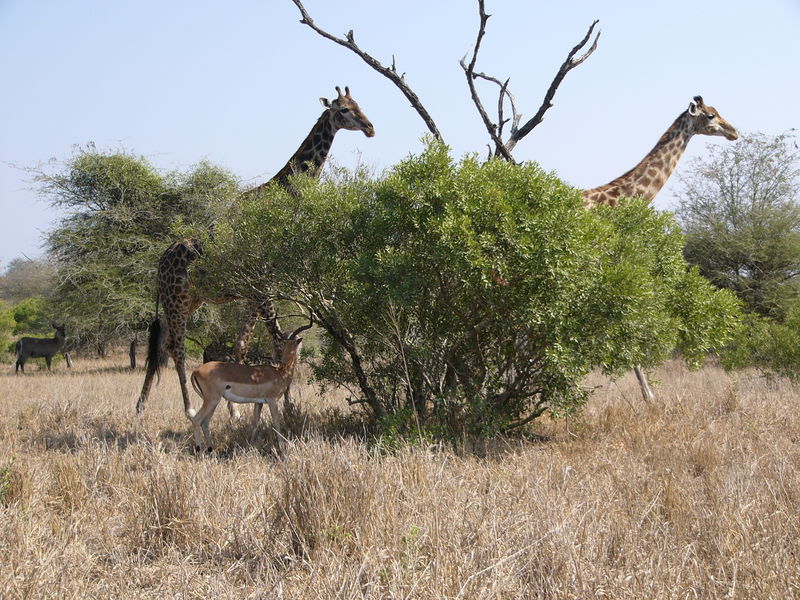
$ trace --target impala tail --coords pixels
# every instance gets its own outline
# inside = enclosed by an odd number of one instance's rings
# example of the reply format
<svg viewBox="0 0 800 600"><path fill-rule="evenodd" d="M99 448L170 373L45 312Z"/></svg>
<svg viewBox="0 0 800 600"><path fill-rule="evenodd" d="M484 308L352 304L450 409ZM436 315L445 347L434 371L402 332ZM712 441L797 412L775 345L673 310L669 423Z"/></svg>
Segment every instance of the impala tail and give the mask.
<svg viewBox="0 0 800 600"><path fill-rule="evenodd" d="M203 392L197 380L196 374L193 372L190 378L191 384L196 393L202 397L203 397Z"/></svg>

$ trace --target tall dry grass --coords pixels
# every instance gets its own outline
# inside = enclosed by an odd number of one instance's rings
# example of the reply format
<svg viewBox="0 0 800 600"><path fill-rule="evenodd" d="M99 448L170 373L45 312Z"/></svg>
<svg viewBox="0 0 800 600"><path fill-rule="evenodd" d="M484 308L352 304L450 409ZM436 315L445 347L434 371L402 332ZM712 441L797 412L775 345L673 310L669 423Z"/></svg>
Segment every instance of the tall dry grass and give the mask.
<svg viewBox="0 0 800 600"><path fill-rule="evenodd" d="M597 376L587 383L600 386L580 420L538 423L533 436L472 448L446 449L408 445L392 452L335 432L349 428L347 417L332 410L343 401L320 398L312 387L302 386L293 435L281 451L264 429L252 444L247 426L230 422L224 409L217 410L212 427L220 451L196 458L173 372L164 375L141 419L133 411L143 374L110 368L110 363L78 363L70 373L62 366L52 375L34 370L16 378L9 368L0 378L0 596L4 598L623 598L640 599L711 598L800 598L800 421L797 389L785 381L770 383L753 375L731 376L712 366L693 374L674 362L659 371L658 401L649 405L640 400L632 377L613 384Z"/></svg>

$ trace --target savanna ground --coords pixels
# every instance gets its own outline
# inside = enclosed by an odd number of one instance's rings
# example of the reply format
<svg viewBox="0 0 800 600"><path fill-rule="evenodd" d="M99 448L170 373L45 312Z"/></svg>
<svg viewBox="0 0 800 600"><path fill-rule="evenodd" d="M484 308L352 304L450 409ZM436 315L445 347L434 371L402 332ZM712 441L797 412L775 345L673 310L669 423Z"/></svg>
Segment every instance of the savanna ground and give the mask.
<svg viewBox="0 0 800 600"><path fill-rule="evenodd" d="M541 421L530 436L455 449L403 443L391 451L359 438L342 395L322 399L313 387L299 384L299 409L290 420L292 432L282 451L264 426L252 442L247 424L231 422L221 404L211 426L219 450L210 456L195 457L173 370L164 373L142 419L134 416L134 405L144 374L114 367L125 363L122 358L113 363L79 360L70 372L60 363L52 376L30 365L28 375L14 377L12 367L0 375L0 591L2 598L619 598L642 599L709 598L800 598L800 390L784 380L769 382L753 373L730 375L711 365L695 373L672 361L656 373L658 402L644 404L631 376L613 383L596 376L586 383L598 387L580 420Z"/></svg>

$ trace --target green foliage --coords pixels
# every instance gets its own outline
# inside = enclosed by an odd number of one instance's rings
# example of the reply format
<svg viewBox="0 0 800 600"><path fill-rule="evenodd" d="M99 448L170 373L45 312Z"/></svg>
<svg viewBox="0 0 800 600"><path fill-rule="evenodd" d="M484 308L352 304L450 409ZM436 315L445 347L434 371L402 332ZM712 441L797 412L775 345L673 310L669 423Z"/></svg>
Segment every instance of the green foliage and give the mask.
<svg viewBox="0 0 800 600"><path fill-rule="evenodd" d="M766 374L784 376L794 380L800 379L800 303L796 303L789 309L786 319L782 322L755 314L747 315L742 326L733 340L721 355L722 364L727 369L741 369L747 367L754 367Z"/></svg>
<svg viewBox="0 0 800 600"><path fill-rule="evenodd" d="M38 179L42 192L53 204L67 209L68 214L47 237L48 252L57 270L50 303L54 318L67 323L71 347L91 347L102 350L111 342L132 337L134 332L143 330L154 311L156 271L160 256L179 233L205 231L226 210L237 191L236 180L226 171L203 162L188 173L161 174L146 159L123 152L101 153L90 148L79 152L65 165L63 170L54 174L39 173Z"/></svg>
<svg viewBox="0 0 800 600"><path fill-rule="evenodd" d="M15 342L12 341L13 332L16 324L12 310L6 307L5 303L0 300L0 353L12 352Z"/></svg>
<svg viewBox="0 0 800 600"><path fill-rule="evenodd" d="M707 158L695 160L682 180L678 215L686 233L686 256L688 261L699 266L701 273L718 286L734 291L742 300L749 311L781 319L800 293L800 208L798 194L800 190L800 152L791 133L771 137L757 133L743 136L736 144L710 147Z"/></svg>
<svg viewBox="0 0 800 600"><path fill-rule="evenodd" d="M615 209L583 210L579 193L533 164L520 166L497 160L481 163L471 156L455 163L444 146L432 143L421 156L411 156L378 180L346 171L320 183L298 178L294 195L274 186L261 197L243 202L238 218L218 234L218 244L200 261L219 285L257 294L267 290L309 308L326 332L314 362L315 375L324 382L343 385L393 432L424 430L437 437L466 433L488 435L525 423L549 410L560 415L578 409L587 398L580 382L598 364L610 373L657 364L679 347L694 361L726 341L737 318L737 304L729 293L714 291L682 258L682 234L671 216L654 212L642 202L629 202Z"/></svg>
<svg viewBox="0 0 800 600"><path fill-rule="evenodd" d="M45 299L40 296L33 296L25 299L15 304L11 310L15 324L13 330L13 335L32 334L41 334L49 332L51 327L46 314Z"/></svg>

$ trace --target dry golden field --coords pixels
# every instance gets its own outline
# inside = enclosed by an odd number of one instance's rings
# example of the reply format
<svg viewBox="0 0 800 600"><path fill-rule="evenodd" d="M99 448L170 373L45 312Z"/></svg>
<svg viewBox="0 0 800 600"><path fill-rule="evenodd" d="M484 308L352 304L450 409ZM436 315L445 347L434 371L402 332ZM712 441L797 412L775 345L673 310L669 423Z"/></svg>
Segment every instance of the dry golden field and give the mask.
<svg viewBox="0 0 800 600"><path fill-rule="evenodd" d="M291 421L294 432L281 453L264 426L251 444L247 425L232 422L221 405L211 426L219 450L210 456L194 456L189 425L183 416L175 371L165 371L143 418L134 416L134 404L144 373L115 369L112 363L78 360L71 372L61 363L52 375L30 365L28 374L14 377L12 365L0 377L0 598L459 598L800 599L800 390L785 381L770 383L754 374L729 375L712 366L691 374L675 361L656 373L658 402L645 405L631 376L613 384L597 376L587 383L599 387L580 420L539 422L530 437L455 450L413 444L390 453L358 439L340 398L320 399L312 387L300 385L300 409Z"/></svg>

